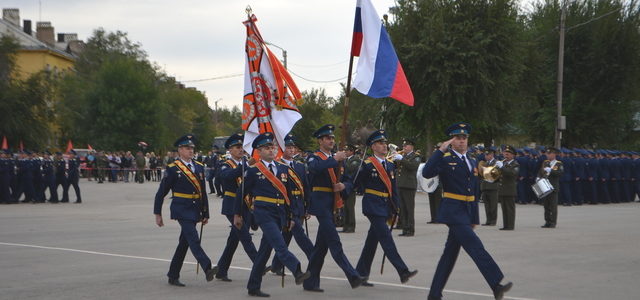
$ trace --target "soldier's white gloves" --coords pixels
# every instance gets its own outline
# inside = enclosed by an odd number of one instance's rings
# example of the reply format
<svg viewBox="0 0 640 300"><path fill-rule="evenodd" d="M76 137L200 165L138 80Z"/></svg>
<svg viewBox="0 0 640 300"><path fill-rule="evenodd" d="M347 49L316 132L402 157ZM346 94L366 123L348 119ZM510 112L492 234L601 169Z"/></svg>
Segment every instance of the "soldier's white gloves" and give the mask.
<svg viewBox="0 0 640 300"><path fill-rule="evenodd" d="M400 160L404 157L403 156L399 154L395 154L395 156L393 158L394 162L396 160Z"/></svg>
<svg viewBox="0 0 640 300"><path fill-rule="evenodd" d="M545 167L544 170L548 173L550 173L551 172L551 168L549 167Z"/></svg>
<svg viewBox="0 0 640 300"><path fill-rule="evenodd" d="M503 162L501 161L497 161L495 165L499 168L502 168L503 166Z"/></svg>

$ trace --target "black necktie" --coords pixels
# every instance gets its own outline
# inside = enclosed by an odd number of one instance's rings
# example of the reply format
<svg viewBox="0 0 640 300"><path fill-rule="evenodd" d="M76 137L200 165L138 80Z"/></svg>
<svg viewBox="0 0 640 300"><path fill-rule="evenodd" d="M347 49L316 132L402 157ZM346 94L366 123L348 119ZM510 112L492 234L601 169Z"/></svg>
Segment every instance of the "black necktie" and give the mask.
<svg viewBox="0 0 640 300"><path fill-rule="evenodd" d="M189 169L189 170L193 172L193 169L191 164L190 163L188 164L187 165Z"/></svg>
<svg viewBox="0 0 640 300"><path fill-rule="evenodd" d="M387 162L383 160L382 163L383 168L386 172L387 170L386 163Z"/></svg>
<svg viewBox="0 0 640 300"><path fill-rule="evenodd" d="M275 176L275 173L273 169L273 164L269 164L269 168L270 172L274 174Z"/></svg>
<svg viewBox="0 0 640 300"><path fill-rule="evenodd" d="M467 163L464 155L462 156L461 157L461 158L464 164L468 171L469 169L469 167Z"/></svg>
<svg viewBox="0 0 640 300"><path fill-rule="evenodd" d="M291 163L290 161L290 167L293 168L294 166L293 160Z"/></svg>

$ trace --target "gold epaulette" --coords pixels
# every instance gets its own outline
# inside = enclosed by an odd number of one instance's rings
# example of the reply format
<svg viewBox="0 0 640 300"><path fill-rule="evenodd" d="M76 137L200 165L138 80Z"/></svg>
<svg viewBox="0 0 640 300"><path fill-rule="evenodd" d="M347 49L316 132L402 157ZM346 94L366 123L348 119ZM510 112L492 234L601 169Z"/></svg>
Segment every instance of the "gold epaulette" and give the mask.
<svg viewBox="0 0 640 300"><path fill-rule="evenodd" d="M371 163L371 160L368 158L364 160L364 163L369 164Z"/></svg>
<svg viewBox="0 0 640 300"><path fill-rule="evenodd" d="M174 167L175 165L175 163L170 163L166 166L169 167Z"/></svg>
<svg viewBox="0 0 640 300"><path fill-rule="evenodd" d="M445 152L443 157L451 156L451 153L450 152L446 152L446 154Z"/></svg>

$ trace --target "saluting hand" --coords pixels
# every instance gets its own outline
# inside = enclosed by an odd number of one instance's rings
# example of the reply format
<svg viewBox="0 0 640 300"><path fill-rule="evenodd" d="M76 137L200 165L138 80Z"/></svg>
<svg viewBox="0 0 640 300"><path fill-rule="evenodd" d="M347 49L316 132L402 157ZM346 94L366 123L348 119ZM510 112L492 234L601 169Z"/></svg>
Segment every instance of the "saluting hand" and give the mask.
<svg viewBox="0 0 640 300"><path fill-rule="evenodd" d="M450 144L454 141L455 137L454 137L450 139L442 143L442 144L439 148L440 151L444 153L445 152L446 152Z"/></svg>
<svg viewBox="0 0 640 300"><path fill-rule="evenodd" d="M159 214L155 214L155 221L157 225L157 226L161 227L164 226L162 216Z"/></svg>

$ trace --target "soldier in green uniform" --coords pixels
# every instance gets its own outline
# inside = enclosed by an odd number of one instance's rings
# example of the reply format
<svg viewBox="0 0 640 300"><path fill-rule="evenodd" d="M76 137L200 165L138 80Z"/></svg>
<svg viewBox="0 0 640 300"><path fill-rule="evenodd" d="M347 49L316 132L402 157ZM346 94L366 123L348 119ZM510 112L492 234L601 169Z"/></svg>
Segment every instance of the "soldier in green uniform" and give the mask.
<svg viewBox="0 0 640 300"><path fill-rule="evenodd" d="M498 193L503 215L503 227L499 230L514 230L515 220L515 199L517 196L517 182L519 171L519 163L515 160L516 150L512 146L507 145L503 152L505 158L503 161L499 161L495 164L501 169L501 175L498 183L499 187Z"/></svg>
<svg viewBox="0 0 640 300"><path fill-rule="evenodd" d="M106 169L108 168L109 162L108 158L106 157L104 152L103 151L99 151L96 157L96 166L98 170L97 175L98 183L103 183L104 179L105 179Z"/></svg>
<svg viewBox="0 0 640 300"><path fill-rule="evenodd" d="M486 223L481 224L487 226L495 226L497 221L498 192L498 183L492 179L485 176L483 176L485 168L495 166L497 161L495 158L495 148L491 147L485 153L485 161L481 161L479 164L479 175L481 180L480 187L482 201L483 199L486 215Z"/></svg>
<svg viewBox="0 0 640 300"><path fill-rule="evenodd" d="M554 189L552 193L543 198L545 224L540 227L545 228L555 228L557 223L557 215L558 195L560 187L559 182L560 177L564 171L562 161L556 160L556 156L559 152L558 148L549 147L547 153L547 160L544 161L538 173L538 177L547 178L553 187Z"/></svg>
<svg viewBox="0 0 640 300"><path fill-rule="evenodd" d="M356 193L352 193L345 199L344 210L344 223L342 232L347 233L351 233L355 232L356 222L355 213ZM352 178L354 178L361 164L361 159L355 154L356 150L355 146L351 144L347 144L344 149L348 159L345 160L345 174Z"/></svg>
<svg viewBox="0 0 640 300"><path fill-rule="evenodd" d="M421 161L421 157L414 151L415 144L412 140L405 138L403 142L403 147L402 154L396 154L393 158L395 162L397 170L397 186L400 199L400 222L403 226L401 236L414 236L415 230L415 195L417 187L417 170Z"/></svg>

